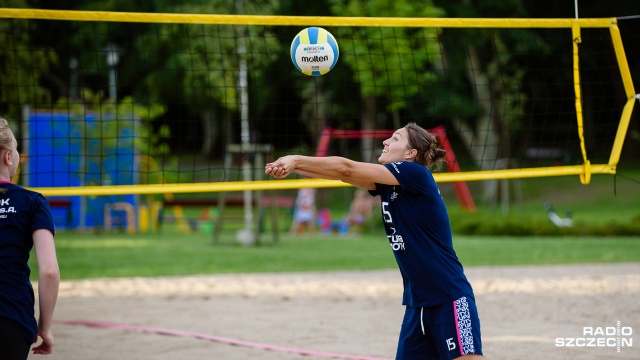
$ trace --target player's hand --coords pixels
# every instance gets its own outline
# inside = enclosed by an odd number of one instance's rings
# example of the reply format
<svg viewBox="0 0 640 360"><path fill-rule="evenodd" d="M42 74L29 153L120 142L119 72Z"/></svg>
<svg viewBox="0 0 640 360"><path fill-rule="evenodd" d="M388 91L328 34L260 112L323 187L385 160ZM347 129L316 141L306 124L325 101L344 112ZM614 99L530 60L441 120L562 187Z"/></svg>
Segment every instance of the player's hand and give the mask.
<svg viewBox="0 0 640 360"><path fill-rule="evenodd" d="M42 337L42 343L32 349L33 354L39 354L44 355L51 354L53 350L54 344L54 339L53 335L50 330L45 332L39 332L34 340L34 344L38 342L38 337Z"/></svg>
<svg viewBox="0 0 640 360"><path fill-rule="evenodd" d="M286 175L283 169L275 166L271 163L270 163L266 165L265 170L265 174L270 175L275 178L281 179L285 177Z"/></svg>
<svg viewBox="0 0 640 360"><path fill-rule="evenodd" d="M271 163L268 163L265 168L265 173L274 177L275 178L281 179L287 176L292 173L295 167L294 160L293 156L284 156Z"/></svg>

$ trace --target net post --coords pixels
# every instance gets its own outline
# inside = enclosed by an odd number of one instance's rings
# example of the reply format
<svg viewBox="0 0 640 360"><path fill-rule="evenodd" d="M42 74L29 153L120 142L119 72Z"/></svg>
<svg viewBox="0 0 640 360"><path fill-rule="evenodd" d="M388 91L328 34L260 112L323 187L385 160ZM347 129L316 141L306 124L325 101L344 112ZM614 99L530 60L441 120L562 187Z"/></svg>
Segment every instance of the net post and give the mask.
<svg viewBox="0 0 640 360"><path fill-rule="evenodd" d="M583 167L584 171L580 175L581 183L587 185L590 181L590 168L589 161L587 157L584 134L584 127L582 103L582 98L580 78L579 55L579 45L582 41L580 27L579 23L577 21L572 24L573 52L573 68L574 80L575 102L576 116L578 131L580 142L580 147L583 159L584 166Z"/></svg>
<svg viewBox="0 0 640 360"><path fill-rule="evenodd" d="M231 144L227 146L224 162L224 169L230 169L232 162L233 155L239 154L243 156L253 156L253 167L255 170L253 181L262 179L264 172L256 165L264 166L264 158L273 154L273 144ZM254 218L252 204L248 204L251 209L251 213L252 229L243 229L250 231L255 245L260 244L261 228L260 223L262 219L260 213L264 205L261 188L256 190L243 190L251 192L255 191L255 195L257 213ZM216 225L213 232L213 240L214 244L219 242L220 234L224 221L224 211L226 200L226 191L220 191L218 194L218 214L216 220ZM277 227L277 211L272 210L270 213L274 227L272 230L273 236L273 244L277 243L279 239L279 230ZM277 206L274 196L270 193L269 206ZM243 159L243 166L248 163L247 159ZM245 212L247 208L247 204L244 204ZM250 201L253 202L253 197L249 197ZM243 197L245 202L248 197ZM245 213L245 219L247 214Z"/></svg>

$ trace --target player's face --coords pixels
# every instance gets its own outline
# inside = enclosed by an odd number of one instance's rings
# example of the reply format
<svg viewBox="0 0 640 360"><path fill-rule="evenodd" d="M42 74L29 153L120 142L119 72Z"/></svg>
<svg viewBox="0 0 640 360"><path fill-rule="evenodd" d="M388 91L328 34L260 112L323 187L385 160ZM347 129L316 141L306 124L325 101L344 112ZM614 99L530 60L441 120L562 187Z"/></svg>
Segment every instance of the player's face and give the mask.
<svg viewBox="0 0 640 360"><path fill-rule="evenodd" d="M408 147L408 134L407 129L403 128L396 131L390 138L383 141L384 147L378 161L382 164L388 164L394 162L405 161L410 160L411 151Z"/></svg>

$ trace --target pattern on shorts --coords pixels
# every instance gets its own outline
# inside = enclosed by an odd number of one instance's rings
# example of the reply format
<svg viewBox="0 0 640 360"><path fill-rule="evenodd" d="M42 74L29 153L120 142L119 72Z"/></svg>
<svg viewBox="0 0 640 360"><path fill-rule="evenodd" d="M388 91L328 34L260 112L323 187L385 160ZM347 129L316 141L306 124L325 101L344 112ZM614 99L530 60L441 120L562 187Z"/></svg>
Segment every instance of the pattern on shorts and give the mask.
<svg viewBox="0 0 640 360"><path fill-rule="evenodd" d="M458 332L458 340L462 355L473 353L475 353L472 329L471 315L470 314L469 305L465 296L453 302L456 313Z"/></svg>

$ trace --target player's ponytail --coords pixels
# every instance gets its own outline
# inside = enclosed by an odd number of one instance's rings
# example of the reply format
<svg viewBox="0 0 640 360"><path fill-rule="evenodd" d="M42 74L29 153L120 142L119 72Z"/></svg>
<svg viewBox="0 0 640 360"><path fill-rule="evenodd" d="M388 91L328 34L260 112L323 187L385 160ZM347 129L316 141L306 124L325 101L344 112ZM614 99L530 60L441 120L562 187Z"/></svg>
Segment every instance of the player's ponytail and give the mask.
<svg viewBox="0 0 640 360"><path fill-rule="evenodd" d="M413 122L406 125L405 128L408 134L408 147L412 149L416 149L417 153L415 158L415 162L421 164L430 169L437 171L441 170L442 166L445 162L446 151L438 147L437 137Z"/></svg>

